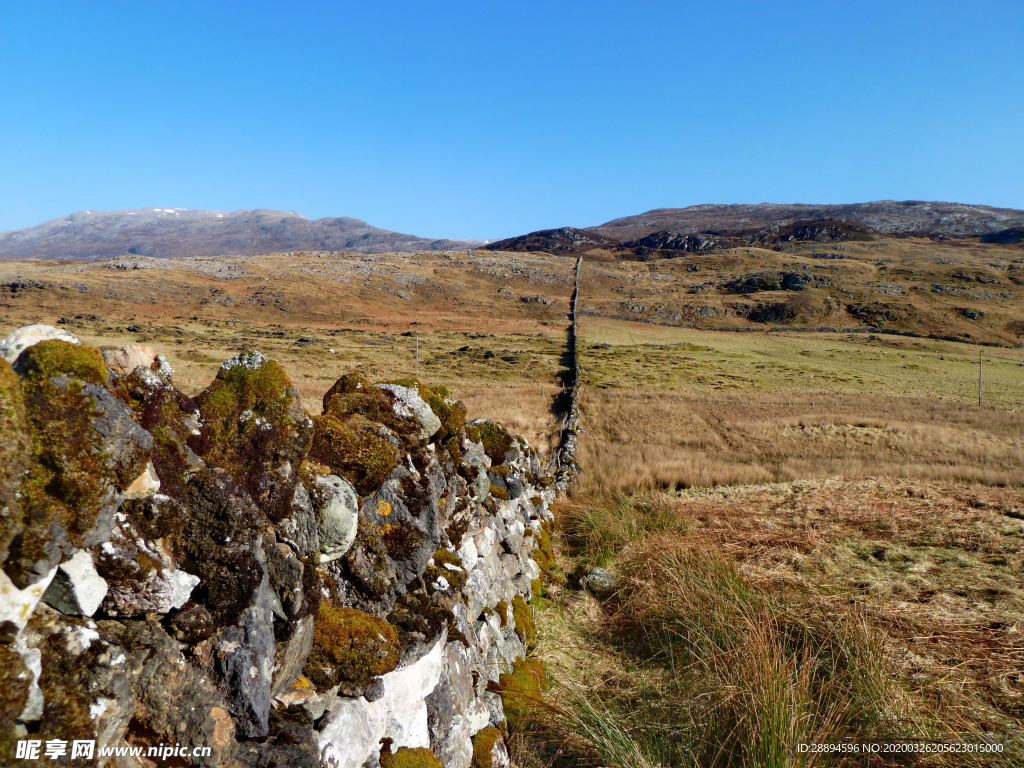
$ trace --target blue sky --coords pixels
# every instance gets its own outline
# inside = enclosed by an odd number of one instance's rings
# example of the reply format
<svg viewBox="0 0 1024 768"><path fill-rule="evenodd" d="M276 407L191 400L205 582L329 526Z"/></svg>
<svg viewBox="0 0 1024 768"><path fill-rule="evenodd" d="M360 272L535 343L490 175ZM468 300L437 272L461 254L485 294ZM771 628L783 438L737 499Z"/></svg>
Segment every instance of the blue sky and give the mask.
<svg viewBox="0 0 1024 768"><path fill-rule="evenodd" d="M348 214L382 227L425 236L496 238L562 225L586 226L654 208L713 202L854 202L888 198L941 200L1024 208L1024 1L728 2L266 2L0 2L0 230L19 228L74 211L163 206L225 210L260 207L294 210L312 218Z"/></svg>

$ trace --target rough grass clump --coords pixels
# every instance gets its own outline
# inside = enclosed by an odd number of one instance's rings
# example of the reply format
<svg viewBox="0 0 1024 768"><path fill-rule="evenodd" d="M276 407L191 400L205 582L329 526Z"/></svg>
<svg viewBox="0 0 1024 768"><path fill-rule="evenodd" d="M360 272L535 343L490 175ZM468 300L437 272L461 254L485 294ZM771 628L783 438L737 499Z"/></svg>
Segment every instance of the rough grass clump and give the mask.
<svg viewBox="0 0 1024 768"><path fill-rule="evenodd" d="M360 494L368 494L381 485L400 461L397 452L392 446L374 432L372 425L363 416L350 416L344 422L330 413L315 419L312 445L309 454L310 458L327 466L334 472L348 479Z"/></svg>
<svg viewBox="0 0 1024 768"><path fill-rule="evenodd" d="M557 511L570 554L581 557L593 564L602 565L618 554L628 545L640 541L649 535L672 534L686 534L689 524L681 512L679 505L659 494L633 496L617 494L609 498L584 499L561 506ZM550 557L550 544L545 551Z"/></svg>
<svg viewBox="0 0 1024 768"><path fill-rule="evenodd" d="M322 690L344 681L366 686L373 678L396 669L400 659L401 649L397 634L392 626L383 620L352 608L335 607L322 602L316 617L312 650L302 673L311 680Z"/></svg>
<svg viewBox="0 0 1024 768"><path fill-rule="evenodd" d="M496 746L504 741L501 731L494 727L487 727L476 734L472 739L473 749L471 768L497 768L493 758Z"/></svg>
<svg viewBox="0 0 1024 768"><path fill-rule="evenodd" d="M506 718L510 727L514 730L526 725L531 714L543 706L542 692L547 686L545 664L538 659L517 659L511 672L501 674L499 678L498 691L502 697Z"/></svg>
<svg viewBox="0 0 1024 768"><path fill-rule="evenodd" d="M19 358L21 369L26 376L38 379L47 379L53 376L64 375L93 384L106 384L108 376L100 350L90 347L59 340L47 340L39 343L25 350Z"/></svg>
<svg viewBox="0 0 1024 768"><path fill-rule="evenodd" d="M537 636L537 630L532 608L526 602L522 595L516 595L512 602L512 611L516 633L527 648L531 648L536 644Z"/></svg>

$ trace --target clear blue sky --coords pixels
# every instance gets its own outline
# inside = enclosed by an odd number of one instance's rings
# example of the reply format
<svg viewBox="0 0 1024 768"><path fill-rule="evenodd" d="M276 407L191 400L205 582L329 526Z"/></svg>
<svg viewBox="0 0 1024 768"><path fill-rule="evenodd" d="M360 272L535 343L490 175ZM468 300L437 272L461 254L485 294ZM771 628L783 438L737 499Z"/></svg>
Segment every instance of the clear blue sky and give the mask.
<svg viewBox="0 0 1024 768"><path fill-rule="evenodd" d="M0 230L19 228L75 211L164 206L226 210L261 207L295 210L311 218L347 214L390 229L426 236L497 238L560 225L586 226L646 210L711 202L854 202L888 198L940 200L1024 208L1024 1L840 2L363 2L0 2Z"/></svg>

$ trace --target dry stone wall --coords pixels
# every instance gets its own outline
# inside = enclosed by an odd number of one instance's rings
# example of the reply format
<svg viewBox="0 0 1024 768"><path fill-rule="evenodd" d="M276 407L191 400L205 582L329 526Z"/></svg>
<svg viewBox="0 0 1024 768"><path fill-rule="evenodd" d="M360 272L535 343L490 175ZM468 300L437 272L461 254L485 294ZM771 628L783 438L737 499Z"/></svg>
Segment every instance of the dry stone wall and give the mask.
<svg viewBox="0 0 1024 768"><path fill-rule="evenodd" d="M571 300L571 312L569 332L569 351L572 362L570 400L569 408L563 428L562 438L555 462L556 487L559 492L565 492L575 484L580 470L577 458L578 435L581 430L581 416L579 402L583 382L579 351L579 315L580 277L584 258L579 257L575 269L574 288Z"/></svg>
<svg viewBox="0 0 1024 768"><path fill-rule="evenodd" d="M17 741L32 738L96 741L94 760L59 758L53 764L147 766L147 748L172 744L196 766L390 766L439 764L449 768L508 765L502 683L524 663L535 637L527 602L543 583L554 497L573 469L563 454L560 469L546 466L530 446L492 421L465 422L465 409L443 389L411 380L375 383L353 374L342 377L324 396L322 415L309 416L282 367L252 349L225 362L209 387L193 398L176 389L168 361L139 346L101 354L68 334L37 326L18 330L0 344L0 673L0 764L13 763ZM142 747L143 757L99 758L101 748Z"/></svg>

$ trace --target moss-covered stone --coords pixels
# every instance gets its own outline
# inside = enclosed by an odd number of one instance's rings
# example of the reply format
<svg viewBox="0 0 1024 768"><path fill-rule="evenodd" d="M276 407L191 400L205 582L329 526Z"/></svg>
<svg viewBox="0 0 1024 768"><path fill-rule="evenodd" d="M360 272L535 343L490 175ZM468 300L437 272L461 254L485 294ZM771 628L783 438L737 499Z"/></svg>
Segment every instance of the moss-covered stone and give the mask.
<svg viewBox="0 0 1024 768"><path fill-rule="evenodd" d="M321 689L328 688L342 681L363 685L369 684L373 678L391 671L397 667L400 659L401 648L395 629L387 622L355 609L332 606L322 602L315 620L313 647L302 673Z"/></svg>
<svg viewBox="0 0 1024 768"><path fill-rule="evenodd" d="M111 413L124 406L103 389L63 375L43 379L40 375L26 376L21 382L30 437L30 458L27 469L17 485L24 526L11 540L6 570L19 586L26 587L83 542L81 537L95 525L97 515L114 496L113 486L124 488L144 467L150 455L150 437L136 427L127 414ZM108 426L117 425L119 418L128 423L149 445L138 443L131 434L122 434L123 441L115 446L96 427L96 420L105 419ZM79 346L60 342L46 342L65 346L80 352ZM56 354L42 358L47 361L68 359ZM97 397L104 401L103 411L97 404ZM110 450L118 450L116 461Z"/></svg>
<svg viewBox="0 0 1024 768"><path fill-rule="evenodd" d="M473 751L471 768L497 768L494 759L495 747L504 740L501 731L494 727L487 727L476 734L472 739Z"/></svg>
<svg viewBox="0 0 1024 768"><path fill-rule="evenodd" d="M399 748L396 753L391 753L391 739L384 739L384 744L381 750L380 759L380 768L445 768L439 759L427 748Z"/></svg>
<svg viewBox="0 0 1024 768"><path fill-rule="evenodd" d="M495 610L500 619L500 624L503 628L508 624L508 613L509 607L506 601L503 600L496 603Z"/></svg>
<svg viewBox="0 0 1024 768"><path fill-rule="evenodd" d="M0 754L14 755L16 736L14 729L15 721L26 705L32 674L24 665L20 655L4 644L0 644L0 750Z"/></svg>
<svg viewBox="0 0 1024 768"><path fill-rule="evenodd" d="M295 479L292 472L281 472L282 467L297 468L308 448L312 433L312 424L301 408L297 392L281 365L251 350L235 358L219 370L215 381L195 399L203 422L201 434L189 439L189 445L207 462L224 469L260 503L274 521L286 513Z"/></svg>
<svg viewBox="0 0 1024 768"><path fill-rule="evenodd" d="M490 494L495 497L502 500L508 500L508 494L506 490L495 485L491 485L489 489Z"/></svg>
<svg viewBox="0 0 1024 768"><path fill-rule="evenodd" d="M360 494L368 494L380 486L398 464L399 460L398 451L376 433L372 424L362 415L350 415L343 421L329 412L315 420L313 440L309 455L314 460L322 463L336 473L350 481Z"/></svg>
<svg viewBox="0 0 1024 768"><path fill-rule="evenodd" d="M467 574L462 562L458 556L444 549L438 549L432 557L434 564L428 566L424 573L424 579L429 584L434 584L438 578L444 578L457 592L465 586L467 579ZM452 566L451 568L445 566Z"/></svg>
<svg viewBox="0 0 1024 768"><path fill-rule="evenodd" d="M63 375L93 384L105 384L109 377L100 350L90 347L59 340L47 340L39 343L25 350L19 358L18 363L25 376L40 379L47 379L53 376Z"/></svg>
<svg viewBox="0 0 1024 768"><path fill-rule="evenodd" d="M537 631L532 609L526 602L522 595L517 595L513 598L512 605L512 611L516 633L526 646L530 648L535 646L537 638Z"/></svg>
<svg viewBox="0 0 1024 768"><path fill-rule="evenodd" d="M541 693L547 687L544 663L536 659L517 659L511 672L501 674L499 678L498 689L503 701L504 709L509 726L514 730L521 728L526 725L531 713L536 711L541 702Z"/></svg>
<svg viewBox="0 0 1024 768"><path fill-rule="evenodd" d="M482 442L484 450L495 466L503 463L506 452L512 448L512 436L499 424L487 421L476 426L479 437L478 442Z"/></svg>
<svg viewBox="0 0 1024 768"><path fill-rule="evenodd" d="M7 361L0 358L0 564L6 559L10 542L22 530L22 517L20 505L17 501L17 488L28 465L31 444L22 390L17 376Z"/></svg>

